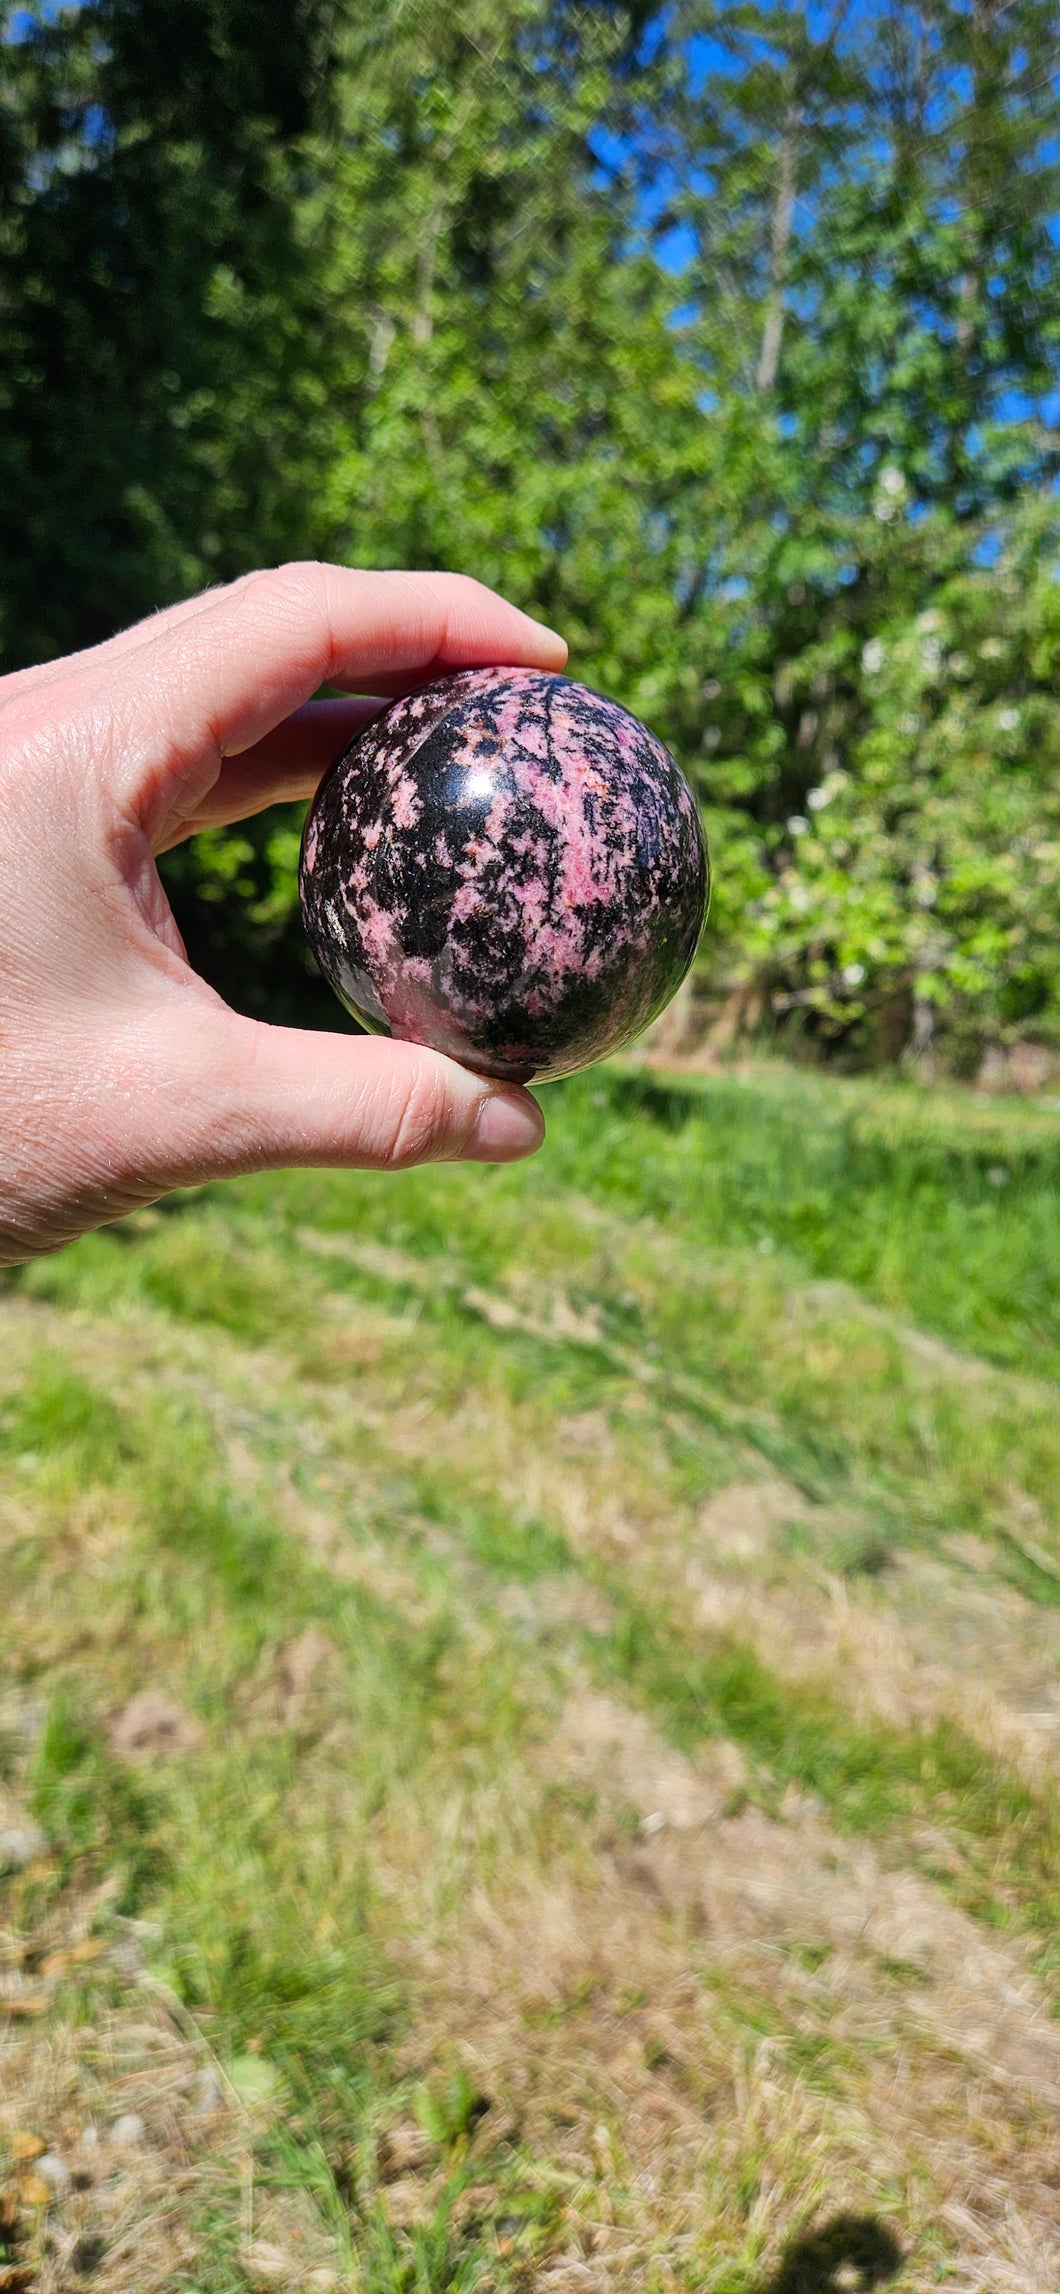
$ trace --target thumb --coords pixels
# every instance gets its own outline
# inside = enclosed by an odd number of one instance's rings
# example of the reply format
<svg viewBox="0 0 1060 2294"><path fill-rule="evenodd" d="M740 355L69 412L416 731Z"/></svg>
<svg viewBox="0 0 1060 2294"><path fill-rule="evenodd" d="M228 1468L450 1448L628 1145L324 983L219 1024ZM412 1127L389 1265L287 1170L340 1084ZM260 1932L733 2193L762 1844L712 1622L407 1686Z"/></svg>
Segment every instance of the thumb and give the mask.
<svg viewBox="0 0 1060 2294"><path fill-rule="evenodd" d="M491 1083L427 1047L372 1037L353 1038L259 1024L222 1008L206 1015L201 1006L190 1030L184 1021L182 1055L168 1064L181 1104L174 1169L166 1184L186 1184L258 1169L303 1165L400 1170L423 1162L463 1159L499 1163L519 1159L540 1147L546 1127L536 1101L520 1087Z"/></svg>

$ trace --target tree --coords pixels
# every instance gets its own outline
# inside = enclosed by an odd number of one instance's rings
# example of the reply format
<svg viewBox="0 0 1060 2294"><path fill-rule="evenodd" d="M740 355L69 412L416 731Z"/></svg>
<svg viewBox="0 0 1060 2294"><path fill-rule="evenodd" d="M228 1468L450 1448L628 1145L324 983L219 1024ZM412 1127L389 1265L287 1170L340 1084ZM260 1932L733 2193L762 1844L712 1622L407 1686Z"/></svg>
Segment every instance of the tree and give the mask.
<svg viewBox="0 0 1060 2294"><path fill-rule="evenodd" d="M317 505L327 552L363 563L454 566L495 584L569 631L578 672L657 715L663 699L681 562L663 502L689 484L706 441L695 411L696 375L674 357L667 284L637 234L633 185L601 167L592 140L613 109L628 108L639 80L635 21L625 10L557 10L541 0L462 1L347 19L339 39L333 127L315 153L330 218L330 264L322 303L334 361L327 458L322 463ZM261 935L276 930L273 953L293 979L300 946L289 866L293 824L283 819L240 835L237 878L258 936L257 990L275 994L275 971L261 962ZM196 860L171 864L192 943L206 952L226 913L219 875L196 874Z"/></svg>
<svg viewBox="0 0 1060 2294"><path fill-rule="evenodd" d="M864 1040L868 1021L892 1048L914 1027L921 1042L943 1011L956 1032L1060 1023L1042 870L1030 824L1052 817L1039 757L999 728L994 673L962 671L967 636L975 664L993 599L1013 702L1033 693L1035 735L1049 758L1056 675L1043 647L1056 547L1054 398L1057 389L1056 58L1050 12L1037 6L904 6L862 16L741 7L684 11L665 134L652 148L672 186L663 217L690 233L688 348L707 380L703 419L734 441L725 467L738 469L732 525L705 514L714 563L702 590L727 608L701 634L713 644L713 705L699 777L739 868L740 918L730 917L729 978L840 1041ZM928 666L914 706L864 663L905 658L926 644ZM837 834L839 789L859 829ZM932 874L940 886L929 931L924 902ZM712 41L708 71L691 36ZM946 663L964 694L958 710ZM680 727L687 757L696 733Z"/></svg>
<svg viewBox="0 0 1060 2294"><path fill-rule="evenodd" d="M4 7L3 183L5 414L0 446L0 602L3 649L8 665L94 640L157 604L296 544L311 528L313 443L324 393L311 356L313 300L298 193L298 157L329 71L327 20L319 0L151 0L86 0L77 8Z"/></svg>
<svg viewBox="0 0 1060 2294"><path fill-rule="evenodd" d="M0 624L10 661L86 640L196 584L299 549L379 564L456 565L497 584L566 629L575 672L639 710L670 743L700 790L717 862L709 986L859 1056L945 1032L957 1055L1021 1027L1060 1037L1060 973L1048 882L1055 848L1057 479L1060 432L1057 63L1053 0L672 0L449 0L334 2L85 0L78 9L8 14L0 152L3 239ZM193 954L238 1002L289 1017L312 1011L295 895L298 812L286 811L173 856L166 866Z"/></svg>

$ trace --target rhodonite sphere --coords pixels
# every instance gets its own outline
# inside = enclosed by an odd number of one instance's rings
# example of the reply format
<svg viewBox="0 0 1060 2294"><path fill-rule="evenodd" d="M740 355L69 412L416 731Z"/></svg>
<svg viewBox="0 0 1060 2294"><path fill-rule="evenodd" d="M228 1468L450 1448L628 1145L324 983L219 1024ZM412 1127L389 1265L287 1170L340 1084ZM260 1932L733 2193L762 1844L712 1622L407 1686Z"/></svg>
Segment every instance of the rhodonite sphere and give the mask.
<svg viewBox="0 0 1060 2294"><path fill-rule="evenodd" d="M692 962L706 912L710 875L698 808L680 771L664 746L626 710L572 680L527 669L458 672L390 705L357 736L325 777L306 820L300 874L303 919L318 965L347 1009L371 1031L430 1045L484 1075L522 1082L551 1080L586 1066L634 1037L670 1000Z"/></svg>

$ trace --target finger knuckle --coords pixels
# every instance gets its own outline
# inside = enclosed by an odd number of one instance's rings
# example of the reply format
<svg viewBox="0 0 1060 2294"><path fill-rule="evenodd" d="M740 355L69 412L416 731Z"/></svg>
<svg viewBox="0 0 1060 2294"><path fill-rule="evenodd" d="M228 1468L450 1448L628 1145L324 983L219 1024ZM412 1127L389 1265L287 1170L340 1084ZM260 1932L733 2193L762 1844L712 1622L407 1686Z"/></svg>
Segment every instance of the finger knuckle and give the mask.
<svg viewBox="0 0 1060 2294"><path fill-rule="evenodd" d="M327 585L327 569L322 562L310 560L289 560L267 571L262 578L269 598L282 610L300 613L307 610L315 611L319 606Z"/></svg>
<svg viewBox="0 0 1060 2294"><path fill-rule="evenodd" d="M416 1069L410 1078L403 1079L400 1090L393 1095L387 1113L387 1135L383 1158L387 1168L402 1169L437 1156L448 1143L453 1127L453 1111L444 1076L428 1066Z"/></svg>
<svg viewBox="0 0 1060 2294"><path fill-rule="evenodd" d="M476 577L465 573L454 573L444 577L446 584L450 589L455 599L480 601L491 594L487 586Z"/></svg>

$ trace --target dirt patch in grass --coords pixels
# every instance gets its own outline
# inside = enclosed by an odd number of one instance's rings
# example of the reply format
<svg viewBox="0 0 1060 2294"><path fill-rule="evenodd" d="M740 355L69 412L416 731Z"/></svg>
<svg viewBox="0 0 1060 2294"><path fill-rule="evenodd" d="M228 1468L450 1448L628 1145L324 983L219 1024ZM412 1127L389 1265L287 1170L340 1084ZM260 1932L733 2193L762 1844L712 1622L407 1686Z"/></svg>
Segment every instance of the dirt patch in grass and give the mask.
<svg viewBox="0 0 1060 2294"><path fill-rule="evenodd" d="M110 1749L115 1758L130 1764L190 1752L202 1743L202 1728L195 1718L163 1691L149 1689L137 1693L112 1717L107 1733Z"/></svg>
<svg viewBox="0 0 1060 2294"><path fill-rule="evenodd" d="M779 1531L806 1517L806 1501L788 1484L777 1478L751 1482L741 1481L725 1486L703 1505L698 1514L696 1544L703 1558L719 1554L740 1562L761 1560L774 1549Z"/></svg>

